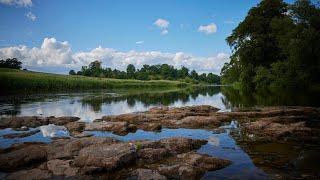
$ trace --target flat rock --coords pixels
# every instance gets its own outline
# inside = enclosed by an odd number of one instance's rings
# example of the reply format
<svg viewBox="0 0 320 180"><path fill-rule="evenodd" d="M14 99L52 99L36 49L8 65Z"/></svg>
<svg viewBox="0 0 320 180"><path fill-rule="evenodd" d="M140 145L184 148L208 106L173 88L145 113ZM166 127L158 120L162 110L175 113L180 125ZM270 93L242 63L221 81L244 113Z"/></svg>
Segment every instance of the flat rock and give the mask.
<svg viewBox="0 0 320 180"><path fill-rule="evenodd" d="M94 167L98 167L108 171L116 169L126 164L126 165L134 161L136 157L136 152L132 148L132 146L128 143L118 143L114 144L101 144L99 145L95 144L84 148L80 150L79 154L75 159L75 163L76 165L81 167L85 166Z"/></svg>
<svg viewBox="0 0 320 180"><path fill-rule="evenodd" d="M103 121L101 122L87 123L85 127L85 130L88 131L110 131L116 134L118 134L123 135L128 133L130 129L129 127L128 129L129 124L126 122L109 122Z"/></svg>
<svg viewBox="0 0 320 180"><path fill-rule="evenodd" d="M160 174L159 173L159 172L155 170L145 169L141 169L141 168L136 170L131 173L131 177L127 179L130 180L134 180L132 179L141 180L164 180L168 179L164 176Z"/></svg>
<svg viewBox="0 0 320 180"><path fill-rule="evenodd" d="M47 168L53 175L60 176L70 177L78 175L79 169L78 167L75 167L72 165L73 161L71 160L66 160L54 159L47 162Z"/></svg>
<svg viewBox="0 0 320 180"><path fill-rule="evenodd" d="M2 151L0 155L0 170L10 171L11 170L15 170L19 168L45 161L47 157L45 145L41 143L25 143L21 144L15 145Z"/></svg>
<svg viewBox="0 0 320 180"><path fill-rule="evenodd" d="M48 179L52 177L52 173L47 170L40 169L38 168L34 168L36 169L26 170L22 170L9 174L6 178L6 179L11 180L33 180Z"/></svg>

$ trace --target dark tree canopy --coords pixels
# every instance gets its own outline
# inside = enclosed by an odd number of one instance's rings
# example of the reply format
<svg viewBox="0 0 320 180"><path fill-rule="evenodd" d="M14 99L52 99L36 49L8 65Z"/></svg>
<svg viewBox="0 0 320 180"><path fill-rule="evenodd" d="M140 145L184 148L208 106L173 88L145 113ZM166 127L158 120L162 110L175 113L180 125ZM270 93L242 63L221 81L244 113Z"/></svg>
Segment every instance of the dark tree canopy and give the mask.
<svg viewBox="0 0 320 180"><path fill-rule="evenodd" d="M11 59L9 58L5 60L0 60L0 67L3 68L19 69L21 69L22 62L20 62L17 58L13 58Z"/></svg>
<svg viewBox="0 0 320 180"><path fill-rule="evenodd" d="M225 64L221 71L222 83L227 84L238 82L244 87L250 89L254 88L258 89L265 88L286 88L309 87L320 83L319 77L320 67L320 9L309 0L297 0L292 4L288 4L280 0L262 0L257 6L250 9L245 19L234 29L232 34L226 39L231 48L233 53L230 62Z"/></svg>

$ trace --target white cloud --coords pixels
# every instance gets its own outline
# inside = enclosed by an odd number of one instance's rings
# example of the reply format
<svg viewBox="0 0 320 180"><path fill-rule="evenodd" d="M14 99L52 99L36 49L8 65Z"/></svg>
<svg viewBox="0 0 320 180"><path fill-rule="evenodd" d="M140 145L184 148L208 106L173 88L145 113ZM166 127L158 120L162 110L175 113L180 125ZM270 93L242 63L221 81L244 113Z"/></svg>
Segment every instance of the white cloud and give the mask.
<svg viewBox="0 0 320 180"><path fill-rule="evenodd" d="M209 57L201 57L195 56L182 52L172 53L168 53L156 51L149 51L141 52L133 51L123 52L108 48L104 48L100 46L90 51L72 52L70 44L66 41L58 41L54 38L45 38L40 48L36 47L30 48L24 45L2 48L0 48L0 59L11 58L15 57L23 62L23 66L34 70L58 72L67 72L72 68L78 71L82 66L87 65L94 60L100 60L105 67L116 68L121 70L125 70L128 64L134 64L137 68L141 68L144 64L148 64L152 65L157 64L162 64L166 63L174 66L178 68L185 66L190 69L194 69L200 72L212 72L218 75L225 62L229 62L229 55L225 53L220 53L215 56Z"/></svg>
<svg viewBox="0 0 320 180"><path fill-rule="evenodd" d="M137 41L136 44L143 44L145 42L143 41Z"/></svg>
<svg viewBox="0 0 320 180"><path fill-rule="evenodd" d="M32 0L0 0L0 3L8 5L11 5L25 7L31 7L32 5Z"/></svg>
<svg viewBox="0 0 320 180"><path fill-rule="evenodd" d="M211 34L216 32L217 31L217 27L216 24L212 23L211 24L205 25L201 25L198 29L199 32L202 32L206 34Z"/></svg>
<svg viewBox="0 0 320 180"><path fill-rule="evenodd" d="M31 12L27 12L29 13L26 13L26 17L32 21L35 21L36 20L36 16Z"/></svg>
<svg viewBox="0 0 320 180"><path fill-rule="evenodd" d="M158 18L160 19L158 19L154 22L154 26L155 25L160 28L163 29L169 28L168 27L170 23L168 23L170 22L164 19Z"/></svg>
<svg viewBox="0 0 320 180"><path fill-rule="evenodd" d="M162 30L160 34L163 35L165 35L169 33L167 29L163 29L165 30Z"/></svg>

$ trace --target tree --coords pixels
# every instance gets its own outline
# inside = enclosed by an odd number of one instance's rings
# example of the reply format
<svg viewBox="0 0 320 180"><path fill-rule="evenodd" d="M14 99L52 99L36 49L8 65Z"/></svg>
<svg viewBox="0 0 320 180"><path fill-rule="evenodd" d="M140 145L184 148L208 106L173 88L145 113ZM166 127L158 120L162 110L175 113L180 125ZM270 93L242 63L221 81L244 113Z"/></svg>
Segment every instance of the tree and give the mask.
<svg viewBox="0 0 320 180"><path fill-rule="evenodd" d="M192 79L197 80L198 80L199 75L198 74L195 70L192 70L190 75Z"/></svg>
<svg viewBox="0 0 320 180"><path fill-rule="evenodd" d="M320 11L319 6L312 4L310 0L298 0L291 4L287 4L280 0L263 0L257 6L250 9L245 19L234 29L232 33L227 39L227 41L233 51L230 62L225 64L221 71L222 83L229 83L240 82L243 87L250 89L273 88L277 87L298 88L310 87L320 83L320 79L319 75L320 69Z"/></svg>
<svg viewBox="0 0 320 180"><path fill-rule="evenodd" d="M13 58L11 59L9 58L5 60L0 60L0 67L3 68L19 69L21 69L22 62L17 59L18 58Z"/></svg>
<svg viewBox="0 0 320 180"><path fill-rule="evenodd" d="M128 78L129 78L133 79L135 75L136 70L134 65L133 64L129 64L127 67L127 70L126 68Z"/></svg>
<svg viewBox="0 0 320 180"><path fill-rule="evenodd" d="M188 77L189 73L189 69L183 66L182 67L179 71L178 69L178 77L183 79L187 77Z"/></svg>
<svg viewBox="0 0 320 180"><path fill-rule="evenodd" d="M74 70L70 70L69 73L69 75L76 75L75 71Z"/></svg>

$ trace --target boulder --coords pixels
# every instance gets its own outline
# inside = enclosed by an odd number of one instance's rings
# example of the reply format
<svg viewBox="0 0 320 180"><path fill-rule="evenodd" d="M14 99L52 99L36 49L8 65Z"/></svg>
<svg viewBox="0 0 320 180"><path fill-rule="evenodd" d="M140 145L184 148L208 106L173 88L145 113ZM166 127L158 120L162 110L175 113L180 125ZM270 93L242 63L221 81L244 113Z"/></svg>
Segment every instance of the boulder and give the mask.
<svg viewBox="0 0 320 180"><path fill-rule="evenodd" d="M203 145L207 143L207 141L205 140L199 140L186 138L180 137L175 137L173 138L169 138L160 140L160 143L173 154L178 154L190 151L194 149L198 149L199 148Z"/></svg>
<svg viewBox="0 0 320 180"><path fill-rule="evenodd" d="M34 168L36 169L26 170L22 170L9 174L6 178L6 179L11 180L35 180L46 179L50 179L52 177L52 173L47 170L40 169L38 168Z"/></svg>
<svg viewBox="0 0 320 180"><path fill-rule="evenodd" d="M49 160L47 163L47 168L53 175L60 176L70 177L78 175L79 169L78 167L74 167L72 164L73 162L72 160L68 160L52 159L54 160Z"/></svg>
<svg viewBox="0 0 320 180"><path fill-rule="evenodd" d="M112 138L104 137L106 138L100 137L84 137L86 138L82 138L76 139L78 138L72 139L59 139L54 141L50 144L46 146L47 150L48 160L55 159L70 159L74 158L74 156L78 155L79 152L82 148L87 147L94 144L111 144L119 141Z"/></svg>
<svg viewBox="0 0 320 180"><path fill-rule="evenodd" d="M37 163L45 161L47 157L46 151L45 144L39 143L21 143L23 144L13 145L13 146L2 151L0 155L0 170L8 171L12 170L16 170L19 168L25 167L29 165L37 164Z"/></svg>
<svg viewBox="0 0 320 180"><path fill-rule="evenodd" d="M84 148L80 150L79 155L75 158L75 162L76 166L83 167L83 166L92 167L98 167L102 169L110 171L119 168L132 162L136 159L136 153L135 151L129 143L117 143L113 144L95 144Z"/></svg>
<svg viewBox="0 0 320 180"><path fill-rule="evenodd" d="M169 150L164 148L159 148L155 149L151 148L144 148L146 149L142 149L137 152L137 157L140 162L147 163L153 163L164 159L170 156Z"/></svg>
<svg viewBox="0 0 320 180"><path fill-rule="evenodd" d="M128 125L130 125L126 122L107 122L103 121L101 122L87 123L85 127L85 130L88 131L110 131L116 134L123 135L128 133L129 131Z"/></svg>
<svg viewBox="0 0 320 180"><path fill-rule="evenodd" d="M131 177L129 178L128 179L128 180L132 179L141 180L165 180L168 179L164 176L160 174L159 173L159 172L155 170L145 169L141 169L141 168L136 170L131 173Z"/></svg>

